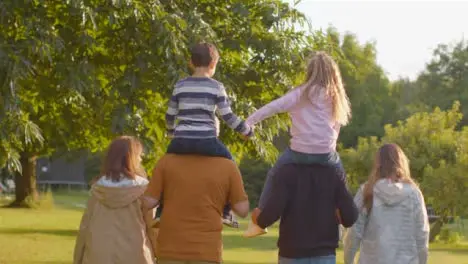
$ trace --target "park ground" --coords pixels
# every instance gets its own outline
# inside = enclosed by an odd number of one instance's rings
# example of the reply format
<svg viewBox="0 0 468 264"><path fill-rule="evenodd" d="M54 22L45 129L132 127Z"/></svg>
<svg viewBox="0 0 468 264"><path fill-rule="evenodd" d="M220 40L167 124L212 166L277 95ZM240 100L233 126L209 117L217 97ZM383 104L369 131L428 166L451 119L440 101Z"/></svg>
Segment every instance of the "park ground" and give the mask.
<svg viewBox="0 0 468 264"><path fill-rule="evenodd" d="M16 209L0 209L0 264L66 264L71 263L75 238L82 213L82 206L86 200L86 193L69 193L67 194L55 194L53 199L56 206L53 208L36 210ZM246 222L242 222L240 230L224 229L224 259L226 264L267 264L276 263L276 254L277 227L271 228L269 234L258 238L250 239L244 239L241 235L246 226ZM431 248L429 264L451 263L456 264L468 264L468 239L455 245L432 244ZM468 238L468 222L466 227L460 230L464 230L464 237ZM338 263L342 263L342 251L338 250Z"/></svg>

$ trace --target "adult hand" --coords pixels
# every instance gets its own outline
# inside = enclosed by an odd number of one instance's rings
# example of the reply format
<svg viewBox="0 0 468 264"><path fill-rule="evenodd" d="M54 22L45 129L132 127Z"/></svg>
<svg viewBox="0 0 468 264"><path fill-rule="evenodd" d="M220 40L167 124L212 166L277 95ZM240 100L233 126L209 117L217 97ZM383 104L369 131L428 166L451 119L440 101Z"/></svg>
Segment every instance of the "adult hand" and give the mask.
<svg viewBox="0 0 468 264"><path fill-rule="evenodd" d="M259 208L255 208L252 212L251 217L252 218L252 222L256 225L258 225L257 220L258 216L260 215L261 211Z"/></svg>
<svg viewBox="0 0 468 264"><path fill-rule="evenodd" d="M254 131L255 127L254 126L250 126L251 132L248 136L246 135L242 135L242 138L247 141L247 140L251 139L254 135Z"/></svg>

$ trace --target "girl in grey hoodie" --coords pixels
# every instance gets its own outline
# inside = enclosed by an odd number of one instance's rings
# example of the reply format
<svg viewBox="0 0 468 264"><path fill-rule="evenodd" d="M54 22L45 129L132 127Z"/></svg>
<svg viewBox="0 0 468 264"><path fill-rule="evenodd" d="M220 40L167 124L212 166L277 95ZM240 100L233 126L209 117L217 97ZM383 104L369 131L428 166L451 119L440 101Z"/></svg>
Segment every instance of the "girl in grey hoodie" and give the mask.
<svg viewBox="0 0 468 264"><path fill-rule="evenodd" d="M409 163L407 158L399 146L395 144L386 144L380 148L376 156L373 169L366 184L361 187L355 197L355 203L360 211L358 219L354 226L348 230L344 240L344 264L354 264L355 254L360 248L359 264L427 264L428 248L429 225L423 196L417 185L410 176Z"/></svg>

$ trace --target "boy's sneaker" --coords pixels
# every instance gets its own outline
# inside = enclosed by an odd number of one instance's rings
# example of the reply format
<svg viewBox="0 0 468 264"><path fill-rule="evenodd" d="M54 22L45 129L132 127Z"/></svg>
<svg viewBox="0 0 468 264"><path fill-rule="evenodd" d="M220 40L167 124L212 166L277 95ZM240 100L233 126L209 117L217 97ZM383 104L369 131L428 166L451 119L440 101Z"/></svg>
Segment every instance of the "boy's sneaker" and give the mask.
<svg viewBox="0 0 468 264"><path fill-rule="evenodd" d="M261 228L257 223L257 218L260 213L261 212L259 208L255 208L251 215L251 219L249 222L247 230L244 232L243 236L247 238L250 238L262 235L267 233L268 232L266 228L264 229Z"/></svg>
<svg viewBox="0 0 468 264"><path fill-rule="evenodd" d="M222 221L224 225L234 228L239 228L239 224L235 216L231 213L230 214L224 215Z"/></svg>

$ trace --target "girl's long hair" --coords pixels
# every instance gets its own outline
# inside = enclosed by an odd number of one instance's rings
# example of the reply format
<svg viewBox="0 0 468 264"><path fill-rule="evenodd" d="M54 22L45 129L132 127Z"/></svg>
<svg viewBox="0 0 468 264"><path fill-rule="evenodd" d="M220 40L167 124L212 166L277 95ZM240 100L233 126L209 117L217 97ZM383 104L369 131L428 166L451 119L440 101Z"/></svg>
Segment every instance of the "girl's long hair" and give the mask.
<svg viewBox="0 0 468 264"><path fill-rule="evenodd" d="M321 93L325 92L325 95L331 100L332 106L332 115L333 121L338 123L341 125L347 125L351 117L351 107L350 102L343 85L340 71L338 66L331 56L324 52L320 51L315 53L310 59L307 67L306 80L304 84L306 87L304 91L307 96L317 97Z"/></svg>
<svg viewBox="0 0 468 264"><path fill-rule="evenodd" d="M121 136L112 141L112 142L108 148L107 153L102 166L100 178L104 176L116 182L120 181L123 176L130 179L134 179L138 176L145 177L146 174L140 162L140 158L143 152L143 146L139 140L130 136Z"/></svg>
<svg viewBox="0 0 468 264"><path fill-rule="evenodd" d="M398 182L408 183L417 186L416 182L412 178L410 174L409 161L402 149L397 144L385 144L380 148L376 154L372 170L369 176L369 178L363 189L363 203L368 212L372 209L373 201L373 193L376 182L381 179L391 179Z"/></svg>

